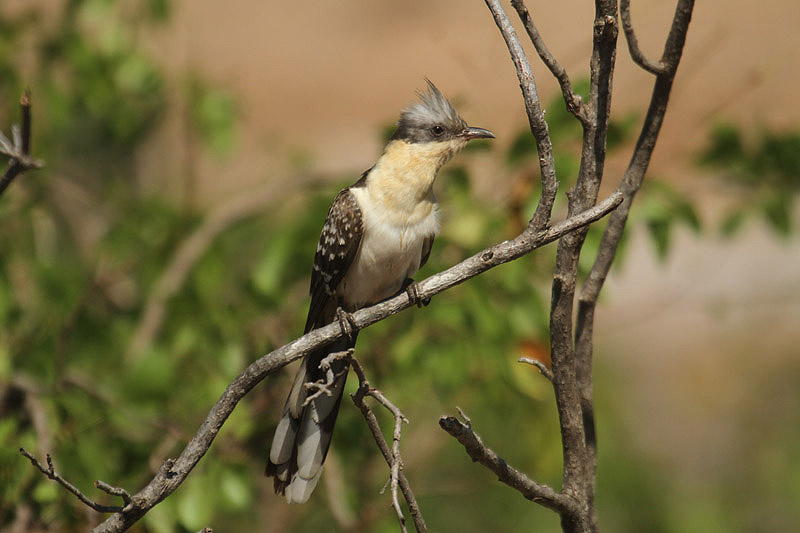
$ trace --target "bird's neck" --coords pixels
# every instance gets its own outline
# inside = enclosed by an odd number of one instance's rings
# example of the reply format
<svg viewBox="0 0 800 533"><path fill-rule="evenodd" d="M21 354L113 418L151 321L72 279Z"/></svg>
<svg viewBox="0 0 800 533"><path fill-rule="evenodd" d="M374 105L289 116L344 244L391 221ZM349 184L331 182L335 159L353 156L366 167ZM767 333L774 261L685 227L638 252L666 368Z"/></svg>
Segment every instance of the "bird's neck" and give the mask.
<svg viewBox="0 0 800 533"><path fill-rule="evenodd" d="M430 204L431 208L436 203L432 188L437 174L441 167L462 148L464 143L458 140L432 143L410 143L400 140L394 140L389 142L381 156L367 178L367 185L370 195L375 202L390 210L402 210L410 213L420 208L420 204Z"/></svg>

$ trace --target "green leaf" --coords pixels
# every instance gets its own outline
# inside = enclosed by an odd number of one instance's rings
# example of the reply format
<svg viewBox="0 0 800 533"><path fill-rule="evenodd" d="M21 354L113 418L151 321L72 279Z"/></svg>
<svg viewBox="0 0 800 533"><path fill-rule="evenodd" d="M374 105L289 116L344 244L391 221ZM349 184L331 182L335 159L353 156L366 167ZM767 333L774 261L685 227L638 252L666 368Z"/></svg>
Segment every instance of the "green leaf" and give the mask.
<svg viewBox="0 0 800 533"><path fill-rule="evenodd" d="M188 530L195 531L208 526L213 516L217 492L217 486L209 485L210 481L208 476L196 474L187 479L182 490L175 495L177 499L177 514L179 523Z"/></svg>
<svg viewBox="0 0 800 533"><path fill-rule="evenodd" d="M171 4L170 0L147 0L147 5L151 18L159 22L166 22L169 18L171 14Z"/></svg>
<svg viewBox="0 0 800 533"><path fill-rule="evenodd" d="M653 243L655 247L657 255L660 260L664 260L666 257L669 249L671 226L669 219L659 218L655 218L647 221L647 227Z"/></svg>
<svg viewBox="0 0 800 533"><path fill-rule="evenodd" d="M791 218L792 196L778 193L769 195L762 203L762 207L763 213L770 226L781 235L785 237L789 235L791 231Z"/></svg>
<svg viewBox="0 0 800 533"><path fill-rule="evenodd" d="M529 159L537 157L537 149L534 137L529 129L524 129L518 133L512 142L508 150L506 157L506 162L511 166L515 166Z"/></svg>
<svg viewBox="0 0 800 533"><path fill-rule="evenodd" d="M703 165L726 166L732 166L741 164L743 160L744 149L740 133L736 127L730 124L718 124L713 128L708 146L702 151L699 157L699 163Z"/></svg>
<svg viewBox="0 0 800 533"><path fill-rule="evenodd" d="M156 533L174 533L177 529L176 504L178 496L172 498L167 498L149 511L143 518L149 529Z"/></svg>
<svg viewBox="0 0 800 533"><path fill-rule="evenodd" d="M243 511L250 508L253 497L253 492L248 481L248 476L241 472L236 472L228 469L221 473L220 491L228 508L232 510Z"/></svg>
<svg viewBox="0 0 800 533"><path fill-rule="evenodd" d="M49 503L57 500L59 496L59 486L54 482L42 478L39 482L37 482L32 494L34 501L41 503Z"/></svg>
<svg viewBox="0 0 800 533"><path fill-rule="evenodd" d="M607 134L607 151L611 153L628 141L632 139L639 116L635 113L628 113L621 119L610 119Z"/></svg>
<svg viewBox="0 0 800 533"><path fill-rule="evenodd" d="M190 84L190 111L193 124L203 140L212 150L216 155L223 156L229 154L233 147L236 137L237 106L233 96L226 90L218 88L213 88L195 79Z"/></svg>
<svg viewBox="0 0 800 533"><path fill-rule="evenodd" d="M725 218L724 218L720 228L721 233L726 237L730 237L739 231L744 222L747 218L748 214L747 210L743 209L738 209L728 214Z"/></svg>

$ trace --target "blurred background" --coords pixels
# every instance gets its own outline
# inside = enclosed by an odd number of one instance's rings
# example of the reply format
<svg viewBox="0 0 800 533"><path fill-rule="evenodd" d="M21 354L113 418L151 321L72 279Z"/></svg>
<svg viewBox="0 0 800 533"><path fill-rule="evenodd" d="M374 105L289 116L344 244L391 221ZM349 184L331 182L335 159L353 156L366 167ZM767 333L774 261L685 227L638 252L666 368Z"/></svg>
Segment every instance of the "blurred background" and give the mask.
<svg viewBox="0 0 800 533"><path fill-rule="evenodd" d="M118 504L91 486L96 478L135 492L191 437L224 388L249 362L301 334L307 306L308 275L319 232L332 197L374 162L400 111L430 76L470 124L493 129L498 140L476 145L449 164L437 182L444 229L419 280L521 230L538 198L538 165L512 63L483 2L413 0L401 3L349 0L332 3L160 0L7 0L0 4L0 127L7 135L18 118L18 97L29 87L33 100L34 155L47 161L45 169L19 177L0 199L0 531L82 531L103 519L33 469L17 450L54 454L56 469L94 499ZM800 9L790 0L730 1L721 6L699 1L650 173L598 311L595 386L600 456L598 498L601 526L608 531L793 531L800 520L800 358L800 252L796 198L800 182L800 110L795 99ZM400 314L361 333L358 351L372 381L409 416L401 444L405 467L431 531L559 531L558 519L499 483L437 427L438 416L463 408L489 447L539 481L560 486L560 441L551 389L533 368L515 362L521 355L547 360L549 289L555 247L551 246L436 297L428 308ZM262 475L269 443L294 371L292 366L259 386L239 405L207 455L182 487L145 517L134 530L148 532L195 531L209 525L216 531L397 531L388 494L379 494L389 474L358 412L345 400L323 479L310 504L289 508ZM633 66L620 35L604 193L613 189L624 171L649 100L652 78ZM587 2L527 2L547 45L585 92L593 11ZM557 86L528 47L554 141L562 193L576 177L580 132L560 101ZM644 51L657 58L671 21L673 2L633 1L633 16ZM589 268L603 224L591 230L581 267ZM555 218L564 215L563 194Z"/></svg>

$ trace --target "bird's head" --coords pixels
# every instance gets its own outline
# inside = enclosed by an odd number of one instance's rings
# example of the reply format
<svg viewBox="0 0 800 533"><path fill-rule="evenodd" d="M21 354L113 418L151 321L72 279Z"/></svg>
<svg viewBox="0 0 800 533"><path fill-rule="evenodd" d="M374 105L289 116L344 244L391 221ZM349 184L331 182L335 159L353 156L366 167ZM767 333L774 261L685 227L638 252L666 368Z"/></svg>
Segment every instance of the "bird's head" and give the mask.
<svg viewBox="0 0 800 533"><path fill-rule="evenodd" d="M481 128L468 126L455 109L431 81L426 78L428 91L418 93L420 101L402 111L397 127L391 139L416 144L440 143L439 146L450 156L462 148L470 139L489 138L496 137L491 131Z"/></svg>

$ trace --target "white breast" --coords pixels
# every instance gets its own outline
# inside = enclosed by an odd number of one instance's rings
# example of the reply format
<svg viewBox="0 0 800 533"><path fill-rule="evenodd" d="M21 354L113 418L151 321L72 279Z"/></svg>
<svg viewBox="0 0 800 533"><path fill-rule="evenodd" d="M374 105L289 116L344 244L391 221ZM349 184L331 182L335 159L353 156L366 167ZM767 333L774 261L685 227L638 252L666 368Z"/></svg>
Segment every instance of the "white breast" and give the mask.
<svg viewBox="0 0 800 533"><path fill-rule="evenodd" d="M425 238L438 233L438 215L435 200L432 196L419 204L410 212L398 213L372 198L366 187L351 189L361 208L364 225L364 233L359 251L337 291L347 307L354 309L378 302L397 293L406 279L414 275L419 268Z"/></svg>

